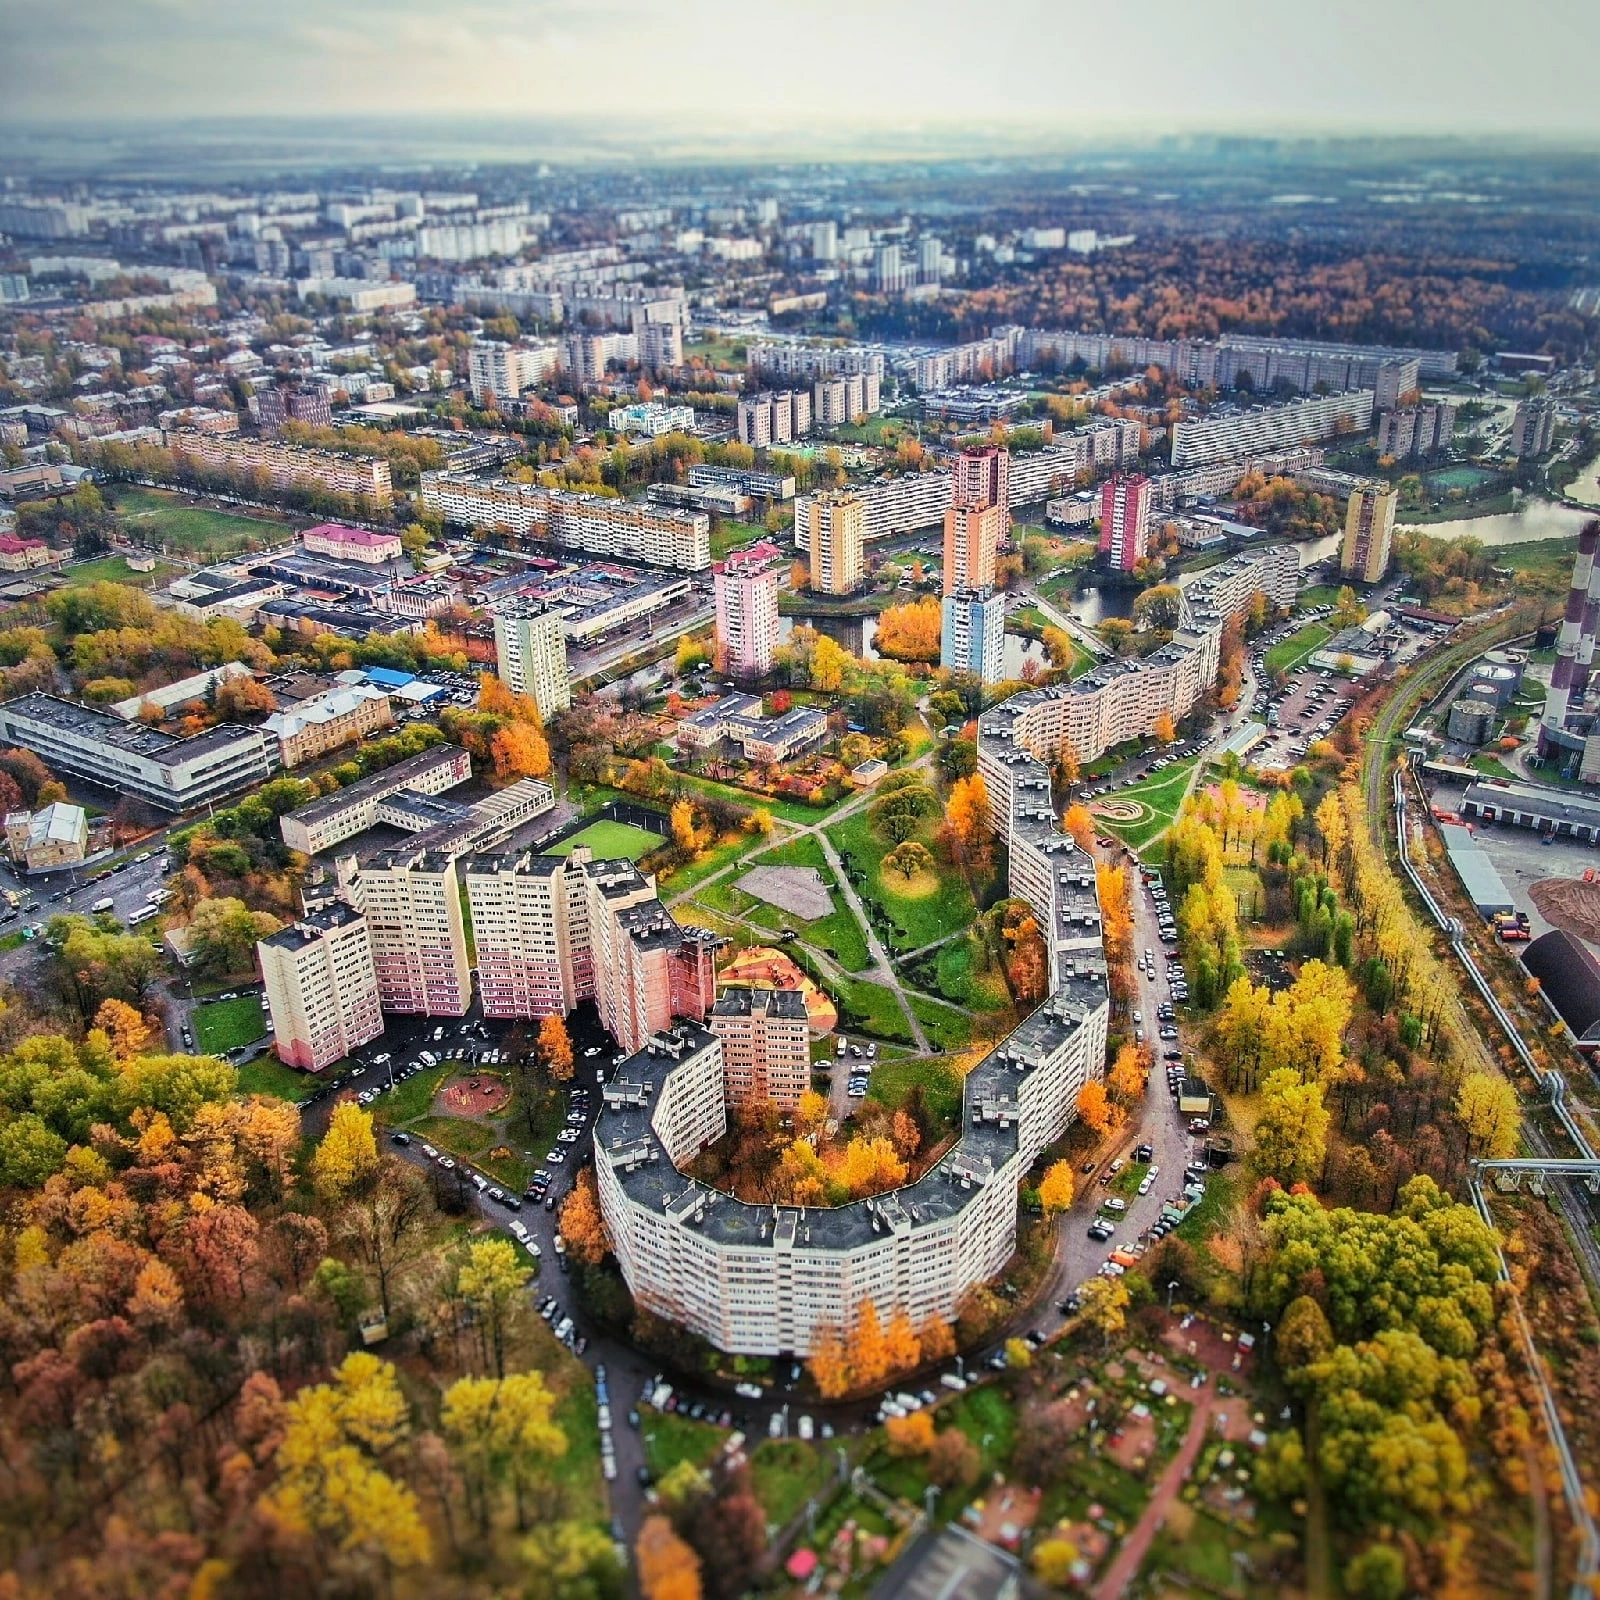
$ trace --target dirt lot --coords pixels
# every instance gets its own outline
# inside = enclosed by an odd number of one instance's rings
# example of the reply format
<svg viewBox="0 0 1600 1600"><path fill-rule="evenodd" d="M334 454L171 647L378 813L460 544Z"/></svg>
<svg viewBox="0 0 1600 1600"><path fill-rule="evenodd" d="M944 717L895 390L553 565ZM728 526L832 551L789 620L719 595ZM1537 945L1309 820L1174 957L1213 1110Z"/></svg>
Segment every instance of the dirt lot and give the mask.
<svg viewBox="0 0 1600 1600"><path fill-rule="evenodd" d="M1600 941L1600 882L1587 882L1579 878L1559 878L1551 877L1529 884L1527 892L1542 915L1553 926L1592 942Z"/></svg>

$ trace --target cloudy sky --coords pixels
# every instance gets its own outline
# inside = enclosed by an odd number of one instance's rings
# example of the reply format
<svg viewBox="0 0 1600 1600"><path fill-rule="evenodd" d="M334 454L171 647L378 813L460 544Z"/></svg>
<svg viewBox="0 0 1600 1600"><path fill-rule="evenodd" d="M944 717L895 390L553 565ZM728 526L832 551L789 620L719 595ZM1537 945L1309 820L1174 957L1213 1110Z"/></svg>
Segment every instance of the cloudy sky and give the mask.
<svg viewBox="0 0 1600 1600"><path fill-rule="evenodd" d="M96 122L229 115L462 115L698 119L706 126L789 124L801 145L807 131L877 124L907 131L984 123L1030 125L1093 138L1200 127L1600 135L1600 104L1592 76L1600 44L1598 0L1138 0L649 0L0 0L0 120Z"/></svg>

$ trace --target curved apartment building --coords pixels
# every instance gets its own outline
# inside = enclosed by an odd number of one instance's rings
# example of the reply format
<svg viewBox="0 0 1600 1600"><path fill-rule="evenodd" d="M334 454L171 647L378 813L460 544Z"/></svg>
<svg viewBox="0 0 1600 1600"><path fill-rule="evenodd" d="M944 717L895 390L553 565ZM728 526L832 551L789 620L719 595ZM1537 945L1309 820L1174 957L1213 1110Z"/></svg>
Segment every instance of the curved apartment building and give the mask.
<svg viewBox="0 0 1600 1600"><path fill-rule="evenodd" d="M964 1086L961 1137L918 1181L892 1192L830 1209L748 1203L683 1175L677 1168L726 1131L727 1092L721 1041L692 1021L655 1035L611 1073L595 1134L598 1195L624 1276L638 1304L736 1353L806 1355L818 1329L847 1327L867 1297L885 1319L903 1309L918 1326L930 1318L953 1320L965 1291L1002 1272L1014 1249L1019 1184L1036 1158L1072 1122L1082 1085L1103 1072L1108 1014L1108 990L1093 860L1055 827L1047 768L1025 749L980 723L980 746L1001 742L1007 781L994 818L1009 840L1012 891L1035 907L1049 946L1051 993L1042 1006L967 1075Z"/></svg>

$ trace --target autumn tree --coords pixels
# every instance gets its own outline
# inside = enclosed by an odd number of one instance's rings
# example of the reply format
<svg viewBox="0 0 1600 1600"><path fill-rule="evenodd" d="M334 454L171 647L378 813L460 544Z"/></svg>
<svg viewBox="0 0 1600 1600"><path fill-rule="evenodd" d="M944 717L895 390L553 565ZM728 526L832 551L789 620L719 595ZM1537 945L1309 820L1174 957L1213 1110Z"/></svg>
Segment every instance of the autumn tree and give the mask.
<svg viewBox="0 0 1600 1600"><path fill-rule="evenodd" d="M1101 1080L1092 1078L1080 1090L1077 1101L1077 1112L1086 1127L1098 1137L1120 1126L1124 1117L1121 1109L1111 1101Z"/></svg>
<svg viewBox="0 0 1600 1600"><path fill-rule="evenodd" d="M807 1368L818 1387L819 1393L826 1399L836 1399L850 1393L852 1378L849 1358L844 1340L836 1328L820 1327L813 1330Z"/></svg>
<svg viewBox="0 0 1600 1600"><path fill-rule="evenodd" d="M496 776L505 781L548 777L551 771L551 758L548 742L540 726L526 722L510 722L497 729L490 741L490 754Z"/></svg>
<svg viewBox="0 0 1600 1600"><path fill-rule="evenodd" d="M931 1413L919 1410L902 1417L890 1417L884 1426L886 1442L891 1455L902 1458L926 1455L933 1447L935 1436L934 1420Z"/></svg>
<svg viewBox="0 0 1600 1600"><path fill-rule="evenodd" d="M1164 711L1157 715L1152 728L1153 737L1162 744L1167 745L1176 741L1177 735L1174 721L1170 712Z"/></svg>
<svg viewBox="0 0 1600 1600"><path fill-rule="evenodd" d="M552 1013L541 1020L536 1047L537 1056L555 1082L569 1082L573 1077L575 1059L569 1033L563 1018Z"/></svg>
<svg viewBox="0 0 1600 1600"><path fill-rule="evenodd" d="M979 772L960 779L951 785L945 811L948 833L963 858L974 866L987 861L993 840L986 783Z"/></svg>
<svg viewBox="0 0 1600 1600"><path fill-rule="evenodd" d="M1139 1046L1130 1041L1120 1047L1107 1079L1108 1090L1118 1104L1129 1110L1144 1099L1147 1083L1148 1066L1143 1052Z"/></svg>
<svg viewBox="0 0 1600 1600"><path fill-rule="evenodd" d="M474 1312L476 1324L488 1345L497 1379L504 1377L504 1350L506 1334L522 1292L532 1275L532 1269L523 1262L511 1240L499 1237L472 1241L458 1272L458 1287L463 1302Z"/></svg>
<svg viewBox="0 0 1600 1600"><path fill-rule="evenodd" d="M880 615L874 645L879 654L893 660L908 662L938 662L941 651L942 608L938 599L929 596L886 608Z"/></svg>
<svg viewBox="0 0 1600 1600"><path fill-rule="evenodd" d="M651 1515L644 1519L635 1546L638 1579L644 1600L701 1600L702 1591L699 1559L692 1548L677 1534L667 1516Z"/></svg>
<svg viewBox="0 0 1600 1600"><path fill-rule="evenodd" d="M1519 1146L1520 1108L1515 1089L1506 1079L1488 1072L1473 1072L1463 1078L1457 1093L1455 1112L1467 1133L1471 1155L1480 1159L1499 1160L1513 1155Z"/></svg>
<svg viewBox="0 0 1600 1600"><path fill-rule="evenodd" d="M684 853L693 853L697 847L696 831L693 807L687 799L680 799L672 805L670 816L671 835L675 845Z"/></svg>
<svg viewBox="0 0 1600 1600"><path fill-rule="evenodd" d="M598 1265L611 1250L612 1245L598 1200L592 1168L585 1168L573 1185L562 1206L560 1217L561 1234L569 1255L588 1265Z"/></svg>
<svg viewBox="0 0 1600 1600"><path fill-rule="evenodd" d="M509 1487L513 1496L516 1526L520 1530L527 1526L528 1492L533 1483L548 1473L552 1463L567 1452L566 1433L551 1419L556 1397L549 1391L540 1372L528 1371L494 1379L470 1377L460 1379L444 1393L440 1417L443 1432L465 1489L468 1508L481 1537L489 1534L496 1496Z"/></svg>
<svg viewBox="0 0 1600 1600"><path fill-rule="evenodd" d="M311 1172L318 1189L333 1196L344 1196L375 1174L378 1164L378 1154L371 1114L353 1100L344 1100L335 1105L327 1131L312 1157Z"/></svg>
<svg viewBox="0 0 1600 1600"><path fill-rule="evenodd" d="M1321 1084L1302 1081L1292 1070L1280 1069L1268 1074L1262 1082L1259 1112L1250 1160L1252 1168L1259 1176L1271 1176L1287 1189L1298 1183L1309 1183L1321 1172L1326 1156L1330 1115L1324 1105Z"/></svg>
<svg viewBox="0 0 1600 1600"><path fill-rule="evenodd" d="M882 1325L874 1303L869 1297L860 1301L854 1323L846 1340L846 1356L856 1387L869 1388L881 1382L889 1371L889 1356Z"/></svg>
<svg viewBox="0 0 1600 1600"><path fill-rule="evenodd" d="M934 857L926 846L914 839L907 839L885 854L882 865L884 869L898 873L908 881L934 869Z"/></svg>
<svg viewBox="0 0 1600 1600"><path fill-rule="evenodd" d="M1088 810L1080 803L1075 803L1067 809L1062 819L1062 828L1077 844L1081 849L1088 851L1096 838L1093 820Z"/></svg>
<svg viewBox="0 0 1600 1600"><path fill-rule="evenodd" d="M195 967L218 977L253 969L255 948L258 941L276 932L282 925L279 919L268 913L250 910L240 899L230 897L201 900L193 909L189 923L190 947Z"/></svg>
<svg viewBox="0 0 1600 1600"><path fill-rule="evenodd" d="M1099 1332L1103 1343L1107 1344L1125 1329L1127 1320L1126 1314L1130 1303L1130 1291L1120 1278L1097 1277L1088 1280L1079 1290L1080 1301L1079 1315L1084 1324Z"/></svg>
<svg viewBox="0 0 1600 1600"><path fill-rule="evenodd" d="M1039 1187L1040 1203L1047 1217L1067 1211L1073 1203L1075 1196L1075 1182L1071 1161L1061 1160L1052 1164L1045 1173Z"/></svg>
<svg viewBox="0 0 1600 1600"><path fill-rule="evenodd" d="M149 1046L153 1029L149 1021L138 1009L119 999L111 998L104 1001L95 1014L92 1026L106 1035L113 1053L119 1061L127 1061L140 1054Z"/></svg>

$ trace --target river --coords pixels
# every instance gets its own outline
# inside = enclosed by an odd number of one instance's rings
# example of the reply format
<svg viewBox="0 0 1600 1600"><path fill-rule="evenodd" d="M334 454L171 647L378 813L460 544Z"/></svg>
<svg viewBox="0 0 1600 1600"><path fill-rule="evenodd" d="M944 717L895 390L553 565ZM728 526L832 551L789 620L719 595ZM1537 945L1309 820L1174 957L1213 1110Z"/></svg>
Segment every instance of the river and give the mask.
<svg viewBox="0 0 1600 1600"><path fill-rule="evenodd" d="M1491 547L1559 538L1573 538L1591 515L1575 508L1530 497L1515 512L1425 524L1397 523L1397 527L1445 540L1470 536ZM1302 569L1337 555L1342 540L1339 534L1299 544Z"/></svg>
<svg viewBox="0 0 1600 1600"><path fill-rule="evenodd" d="M779 643L786 641L796 625L809 625L832 639L850 653L864 660L882 660L874 645L878 624L878 616L842 617L823 615L780 616L778 624ZM1008 632L1004 639L1004 671L1008 678L1020 677L1024 663L1032 658L1042 667L1048 665L1042 646L1038 643Z"/></svg>

